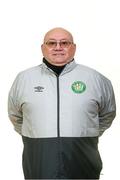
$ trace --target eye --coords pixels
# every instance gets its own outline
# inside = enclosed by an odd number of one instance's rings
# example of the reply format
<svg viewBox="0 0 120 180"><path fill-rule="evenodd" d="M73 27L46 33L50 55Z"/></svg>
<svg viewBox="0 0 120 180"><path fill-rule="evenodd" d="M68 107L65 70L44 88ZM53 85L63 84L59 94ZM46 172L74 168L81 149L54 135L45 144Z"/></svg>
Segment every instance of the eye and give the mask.
<svg viewBox="0 0 120 180"><path fill-rule="evenodd" d="M64 46L69 45L70 42L66 41L62 41L61 44L62 45L66 45Z"/></svg>
<svg viewBox="0 0 120 180"><path fill-rule="evenodd" d="M56 46L56 42L54 41L49 41L45 43L49 46Z"/></svg>
<svg viewBox="0 0 120 180"><path fill-rule="evenodd" d="M69 45L73 44L73 42L67 41L61 41L60 43L61 47L64 47L62 48L66 47L65 48L71 46Z"/></svg>

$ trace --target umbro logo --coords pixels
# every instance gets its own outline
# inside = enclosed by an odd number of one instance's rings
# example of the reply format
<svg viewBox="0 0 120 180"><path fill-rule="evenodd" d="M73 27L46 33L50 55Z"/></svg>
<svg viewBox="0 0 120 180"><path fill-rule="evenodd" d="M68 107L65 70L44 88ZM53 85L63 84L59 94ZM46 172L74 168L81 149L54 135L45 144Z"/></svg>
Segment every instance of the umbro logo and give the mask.
<svg viewBox="0 0 120 180"><path fill-rule="evenodd" d="M40 86L36 86L35 88L34 86L34 92L43 92L44 87Z"/></svg>

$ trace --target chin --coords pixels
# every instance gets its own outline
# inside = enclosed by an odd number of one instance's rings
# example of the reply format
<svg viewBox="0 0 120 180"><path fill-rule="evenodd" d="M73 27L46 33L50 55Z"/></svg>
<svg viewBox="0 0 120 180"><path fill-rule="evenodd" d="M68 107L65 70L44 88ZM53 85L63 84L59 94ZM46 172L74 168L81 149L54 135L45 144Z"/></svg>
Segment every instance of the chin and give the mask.
<svg viewBox="0 0 120 180"><path fill-rule="evenodd" d="M64 60L65 61L57 59L57 60L52 62L55 64L59 64L57 65L62 64L66 64L68 62Z"/></svg>

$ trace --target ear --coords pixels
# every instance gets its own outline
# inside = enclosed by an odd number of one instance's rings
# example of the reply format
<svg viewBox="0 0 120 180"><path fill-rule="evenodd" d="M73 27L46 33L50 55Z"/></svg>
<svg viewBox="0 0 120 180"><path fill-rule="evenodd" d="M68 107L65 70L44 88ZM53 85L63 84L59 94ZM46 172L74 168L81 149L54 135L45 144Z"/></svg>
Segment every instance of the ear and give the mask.
<svg viewBox="0 0 120 180"><path fill-rule="evenodd" d="M76 48L76 44L74 44L75 49Z"/></svg>
<svg viewBox="0 0 120 180"><path fill-rule="evenodd" d="M43 43L41 46L41 50L43 50Z"/></svg>
<svg viewBox="0 0 120 180"><path fill-rule="evenodd" d="M74 44L74 48L76 51L76 44Z"/></svg>

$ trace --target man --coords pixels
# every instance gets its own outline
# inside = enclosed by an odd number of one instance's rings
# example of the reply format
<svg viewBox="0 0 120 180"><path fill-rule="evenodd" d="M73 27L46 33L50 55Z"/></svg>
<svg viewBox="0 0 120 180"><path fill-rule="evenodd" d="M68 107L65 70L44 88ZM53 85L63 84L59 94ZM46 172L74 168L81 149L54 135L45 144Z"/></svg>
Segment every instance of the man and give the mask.
<svg viewBox="0 0 120 180"><path fill-rule="evenodd" d="M105 130L110 127L115 115L115 101L113 89L110 80L94 70L85 66L77 64L74 59L76 48L73 38L70 32L62 28L54 28L46 33L41 47L43 55L43 62L42 64L19 73L14 82L9 94L9 116L17 132L22 135L24 145L23 158L23 168L25 179L99 179L100 173L102 168L102 164L98 149L98 139L100 135L102 135Z"/></svg>

